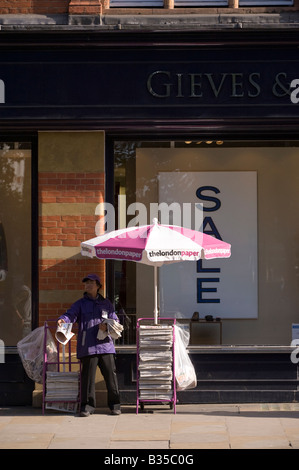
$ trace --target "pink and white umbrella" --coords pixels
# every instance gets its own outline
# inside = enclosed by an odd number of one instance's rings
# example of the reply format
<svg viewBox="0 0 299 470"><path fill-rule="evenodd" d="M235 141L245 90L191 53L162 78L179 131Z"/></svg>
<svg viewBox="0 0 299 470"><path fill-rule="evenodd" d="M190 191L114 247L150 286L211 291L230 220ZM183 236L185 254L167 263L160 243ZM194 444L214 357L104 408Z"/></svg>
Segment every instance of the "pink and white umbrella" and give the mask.
<svg viewBox="0 0 299 470"><path fill-rule="evenodd" d="M80 243L82 256L95 257L101 259L125 260L154 266L155 301L154 318L155 325L157 324L158 316L158 299L157 276L157 268L165 264L184 261L195 261L200 259L229 258L231 254L231 245L201 232L179 226L159 224L155 218L153 224L116 230Z"/></svg>

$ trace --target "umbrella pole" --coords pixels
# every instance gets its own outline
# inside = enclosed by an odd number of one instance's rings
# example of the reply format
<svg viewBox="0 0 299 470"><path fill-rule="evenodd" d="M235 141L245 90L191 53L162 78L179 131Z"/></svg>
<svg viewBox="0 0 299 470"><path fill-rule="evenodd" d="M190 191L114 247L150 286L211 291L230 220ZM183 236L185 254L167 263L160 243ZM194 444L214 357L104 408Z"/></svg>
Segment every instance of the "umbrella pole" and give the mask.
<svg viewBox="0 0 299 470"><path fill-rule="evenodd" d="M158 269L156 265L154 267L154 324L158 324L158 278Z"/></svg>

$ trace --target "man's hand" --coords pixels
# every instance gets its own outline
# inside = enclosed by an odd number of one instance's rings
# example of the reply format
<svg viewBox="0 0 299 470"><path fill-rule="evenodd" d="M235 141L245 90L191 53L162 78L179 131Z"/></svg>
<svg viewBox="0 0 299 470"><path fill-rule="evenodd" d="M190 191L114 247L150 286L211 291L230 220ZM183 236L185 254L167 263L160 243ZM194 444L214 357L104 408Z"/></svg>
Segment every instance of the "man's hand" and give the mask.
<svg viewBox="0 0 299 470"><path fill-rule="evenodd" d="M107 331L107 324L105 323L100 323L99 325L99 329L103 331Z"/></svg>

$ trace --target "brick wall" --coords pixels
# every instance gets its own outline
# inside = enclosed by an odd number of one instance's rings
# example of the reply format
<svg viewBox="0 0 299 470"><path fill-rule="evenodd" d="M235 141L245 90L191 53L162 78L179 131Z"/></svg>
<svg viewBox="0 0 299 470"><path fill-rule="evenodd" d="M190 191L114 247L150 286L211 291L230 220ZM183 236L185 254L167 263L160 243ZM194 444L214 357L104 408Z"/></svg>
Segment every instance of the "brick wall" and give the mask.
<svg viewBox="0 0 299 470"><path fill-rule="evenodd" d="M0 0L0 14L63 14L68 13L69 3L70 0Z"/></svg>
<svg viewBox="0 0 299 470"><path fill-rule="evenodd" d="M88 14L95 15L101 13L102 9L100 0L0 0L0 15L7 14L38 14L43 15L74 14Z"/></svg>
<svg viewBox="0 0 299 470"><path fill-rule="evenodd" d="M0 0L0 15L9 14L17 15L22 14L51 15L67 14L74 15L99 15L103 13L106 15L112 14L121 15L153 15L176 14L185 15L199 13L250 13L254 14L261 13L274 13L284 11L298 11L299 7L299 0L294 0L293 6L276 6L274 0L272 5L256 7L254 5L249 7L239 8L238 0L229 0L228 7L194 7L190 6L181 8L174 8L173 0L164 0L164 8L140 8L136 7L126 8L109 8L109 0Z"/></svg>

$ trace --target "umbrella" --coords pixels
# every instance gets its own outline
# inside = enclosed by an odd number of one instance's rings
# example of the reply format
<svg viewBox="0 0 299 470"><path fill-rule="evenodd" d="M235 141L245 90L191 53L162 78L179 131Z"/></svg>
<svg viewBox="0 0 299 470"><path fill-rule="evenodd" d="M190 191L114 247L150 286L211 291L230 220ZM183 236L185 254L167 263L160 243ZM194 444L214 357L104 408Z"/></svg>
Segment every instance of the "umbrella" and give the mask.
<svg viewBox="0 0 299 470"><path fill-rule="evenodd" d="M231 245L204 233L180 226L160 224L159 224L156 218L151 225L138 226L130 227L109 232L81 243L81 253L83 256L94 257L101 259L125 260L154 266L154 288L155 296L154 323L157 324L158 318L158 295L157 268L165 264L184 261L195 261L200 259L229 258L231 254Z"/></svg>

